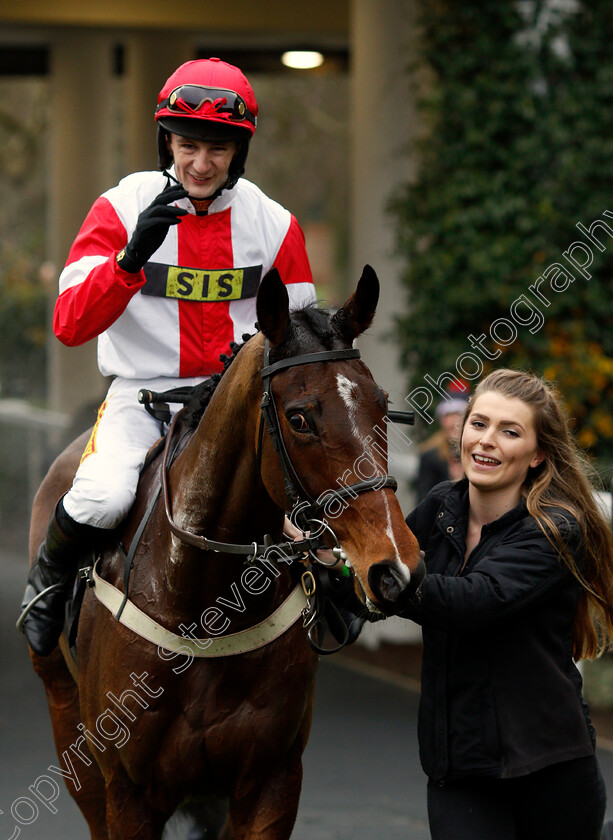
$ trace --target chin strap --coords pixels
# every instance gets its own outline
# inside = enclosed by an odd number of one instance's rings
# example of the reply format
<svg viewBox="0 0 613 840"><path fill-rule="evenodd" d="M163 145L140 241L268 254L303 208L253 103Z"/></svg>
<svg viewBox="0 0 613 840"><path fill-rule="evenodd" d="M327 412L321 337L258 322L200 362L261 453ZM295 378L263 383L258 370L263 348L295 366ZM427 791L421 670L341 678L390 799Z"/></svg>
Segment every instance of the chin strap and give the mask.
<svg viewBox="0 0 613 840"><path fill-rule="evenodd" d="M221 196L224 190L228 191L234 188L240 177L244 171L244 167L239 174L229 175L224 185L216 190L213 195L206 199L198 199L193 197L188 193L188 197L195 209L197 215L203 215L207 214L211 203L216 199ZM166 169L161 172L168 180L173 182L178 185L184 186L179 180ZM206 204L205 208L200 207L201 204Z"/></svg>

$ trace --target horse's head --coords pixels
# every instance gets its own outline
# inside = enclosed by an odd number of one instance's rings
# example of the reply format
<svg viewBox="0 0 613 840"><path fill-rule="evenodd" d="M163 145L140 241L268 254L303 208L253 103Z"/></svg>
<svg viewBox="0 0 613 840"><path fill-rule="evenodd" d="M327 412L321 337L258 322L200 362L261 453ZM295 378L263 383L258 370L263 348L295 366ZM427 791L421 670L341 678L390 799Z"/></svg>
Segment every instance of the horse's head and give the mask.
<svg viewBox="0 0 613 840"><path fill-rule="evenodd" d="M393 614L399 611L424 574L417 541L406 525L387 470L387 440L386 429L387 395L374 381L368 369L350 349L354 340L371 325L378 300L379 283L374 270L366 265L355 292L333 316L312 306L290 314L287 291L276 270L264 276L257 297L258 326L270 345L270 356L264 362L272 376L265 380L272 401L289 464L284 477L279 458L273 451L269 436L265 435L261 474L267 490L280 507L287 509L292 495L316 501L316 508L297 505L295 510L304 512L310 531L320 530L328 543L333 545L335 536L353 569L357 594L373 613ZM310 354L321 354L316 361Z"/></svg>

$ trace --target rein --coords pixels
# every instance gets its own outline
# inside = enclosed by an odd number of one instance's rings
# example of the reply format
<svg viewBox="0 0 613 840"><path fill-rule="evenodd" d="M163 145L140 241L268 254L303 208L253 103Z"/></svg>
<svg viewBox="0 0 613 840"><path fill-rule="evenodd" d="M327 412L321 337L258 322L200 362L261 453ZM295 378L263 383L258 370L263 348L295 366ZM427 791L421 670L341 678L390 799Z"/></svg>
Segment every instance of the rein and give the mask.
<svg viewBox="0 0 613 840"><path fill-rule="evenodd" d="M184 409L175 415L167 435L164 451L162 467L162 493L166 516L170 530L181 542L201 550L242 555L246 556L247 562L253 562L259 554L263 553L273 544L271 540L261 544L255 542L248 544L229 543L212 540L185 529L177 525L173 518L172 507L168 478L169 463L173 437L178 420L183 413ZM290 556L299 554L310 549L312 540L305 539L297 542L292 541L276 545L280 552Z"/></svg>

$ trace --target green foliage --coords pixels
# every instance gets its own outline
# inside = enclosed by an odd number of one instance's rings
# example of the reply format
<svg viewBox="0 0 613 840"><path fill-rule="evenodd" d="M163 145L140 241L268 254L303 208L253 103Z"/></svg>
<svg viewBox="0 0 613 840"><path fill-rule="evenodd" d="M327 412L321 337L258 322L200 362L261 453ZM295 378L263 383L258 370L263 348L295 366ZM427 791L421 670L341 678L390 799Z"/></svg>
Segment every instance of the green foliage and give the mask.
<svg viewBox="0 0 613 840"><path fill-rule="evenodd" d="M7 259L5 254L3 277L0 286L0 396L5 397L24 397L41 399L45 395L46 375L46 346L47 296L39 283L32 279L32 269L27 259L18 259L7 269Z"/></svg>
<svg viewBox="0 0 613 840"><path fill-rule="evenodd" d="M613 219L602 215L613 208L613 54L613 7L605 0L577 3L573 11L552 10L552 3L509 0L491 3L422 0L423 53L412 73L425 131L416 151L420 167L414 181L401 189L394 203L401 252L406 256L407 309L396 325L404 364L409 372L409 389L423 384L426 373L436 380L445 370L457 375L456 360L469 351L483 362L485 372L494 365L526 368L556 379L568 403L578 437L600 459L610 462L613 456L613 416L613 300L612 290L613 240L600 230L603 253L592 245L593 258L588 281L562 257L575 240L590 244L574 225L602 219L613 229ZM546 278L539 287L548 305L528 288L555 262L563 266L575 280L557 292ZM510 330L489 330L502 317L517 329L517 339L506 347L501 344ZM471 346L468 336L486 335L487 355ZM530 323L527 304L511 313L511 305L523 294L536 313Z"/></svg>
<svg viewBox="0 0 613 840"><path fill-rule="evenodd" d="M47 292L41 279L44 268L44 239L45 211L44 192L40 185L45 185L46 161L48 92L46 81L16 78L5 80L4 98L0 108L0 397L44 398L46 383L46 358Z"/></svg>

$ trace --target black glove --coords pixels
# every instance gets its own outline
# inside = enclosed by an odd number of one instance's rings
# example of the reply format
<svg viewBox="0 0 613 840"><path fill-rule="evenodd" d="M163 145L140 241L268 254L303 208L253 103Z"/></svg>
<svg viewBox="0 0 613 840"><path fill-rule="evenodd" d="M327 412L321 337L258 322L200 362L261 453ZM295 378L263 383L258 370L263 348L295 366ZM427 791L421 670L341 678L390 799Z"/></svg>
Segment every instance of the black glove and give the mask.
<svg viewBox="0 0 613 840"><path fill-rule="evenodd" d="M187 210L168 205L175 201L185 197L189 194L182 186L173 186L169 185L159 194L147 208L140 213L133 235L125 249L119 253L116 259L119 266L124 270L131 273L137 273L144 265L163 242L168 232L169 226L180 223L180 217L187 214Z"/></svg>

